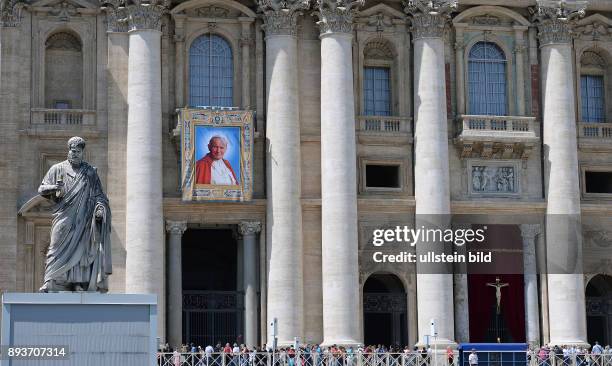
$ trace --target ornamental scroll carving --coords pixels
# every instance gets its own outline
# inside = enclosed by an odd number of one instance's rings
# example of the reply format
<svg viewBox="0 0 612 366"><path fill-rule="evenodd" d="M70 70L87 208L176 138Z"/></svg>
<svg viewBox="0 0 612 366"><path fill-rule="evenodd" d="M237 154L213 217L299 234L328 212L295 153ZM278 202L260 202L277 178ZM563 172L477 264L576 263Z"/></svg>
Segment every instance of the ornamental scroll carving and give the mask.
<svg viewBox="0 0 612 366"><path fill-rule="evenodd" d="M573 33L572 29L576 19L584 16L587 3L587 1L574 1L570 3L563 0L538 0L536 10L532 10L534 17L538 22L538 35L541 45L564 43L570 43L572 39Z"/></svg>
<svg viewBox="0 0 612 366"><path fill-rule="evenodd" d="M301 10L309 9L309 0L291 0L287 1L275 0L258 0L258 4L263 13L264 23L263 28L267 35L286 35L297 36L297 18L302 14Z"/></svg>
<svg viewBox="0 0 612 366"><path fill-rule="evenodd" d="M359 0L355 1L347 0L317 0L316 5L316 11L313 15L317 16L320 20L316 23L319 26L321 35L331 33L352 33L353 27L353 20L357 13L357 8L364 5L365 0Z"/></svg>
<svg viewBox="0 0 612 366"><path fill-rule="evenodd" d="M247 235L253 235L259 233L261 230L261 223L259 222L240 222L238 226L239 233L244 236Z"/></svg>
<svg viewBox="0 0 612 366"><path fill-rule="evenodd" d="M407 14L412 15L412 25L411 29L414 39L427 38L438 38L443 37L445 26L450 18L450 13L457 8L457 0L409 0L404 2L404 10Z"/></svg>
<svg viewBox="0 0 612 366"><path fill-rule="evenodd" d="M20 25L22 17L22 10L25 6L25 3L19 0L0 0L0 27L16 27Z"/></svg>

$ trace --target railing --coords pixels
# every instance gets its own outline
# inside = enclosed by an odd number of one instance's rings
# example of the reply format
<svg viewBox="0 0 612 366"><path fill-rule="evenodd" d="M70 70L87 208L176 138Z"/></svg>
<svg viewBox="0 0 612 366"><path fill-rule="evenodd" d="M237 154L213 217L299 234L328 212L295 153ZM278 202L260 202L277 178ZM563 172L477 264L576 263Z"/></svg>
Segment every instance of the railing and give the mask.
<svg viewBox="0 0 612 366"><path fill-rule="evenodd" d="M463 131L480 131L520 133L535 133L535 117L509 116L470 115L463 115L461 116Z"/></svg>
<svg viewBox="0 0 612 366"><path fill-rule="evenodd" d="M612 139L612 123L592 123L581 122L579 125L579 137L590 138Z"/></svg>
<svg viewBox="0 0 612 366"><path fill-rule="evenodd" d="M406 117L386 116L358 116L358 130L362 131L381 132L410 132L410 118Z"/></svg>
<svg viewBox="0 0 612 366"><path fill-rule="evenodd" d="M571 353L565 354L544 353L536 354L528 358L529 366L612 366L612 354L607 353L605 354Z"/></svg>
<svg viewBox="0 0 612 366"><path fill-rule="evenodd" d="M54 109L34 108L32 111L32 125L39 125L95 125L95 111L91 110L73 109Z"/></svg>
<svg viewBox="0 0 612 366"><path fill-rule="evenodd" d="M439 354L433 363L434 356L423 353L412 352L408 353L365 353L357 352L352 354L342 353L335 353L297 352L293 354L283 351L274 353L264 352L256 352L235 354L231 353L214 353L208 354L204 352L192 353L157 353L157 366L433 366L434 363L439 366L458 366L456 354L451 365L445 355Z"/></svg>

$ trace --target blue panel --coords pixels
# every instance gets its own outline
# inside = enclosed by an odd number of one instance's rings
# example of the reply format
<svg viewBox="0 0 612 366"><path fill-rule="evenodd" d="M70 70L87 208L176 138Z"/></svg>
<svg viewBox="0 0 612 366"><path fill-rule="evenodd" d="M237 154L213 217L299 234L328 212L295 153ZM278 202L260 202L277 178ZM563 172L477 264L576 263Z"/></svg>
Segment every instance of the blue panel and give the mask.
<svg viewBox="0 0 612 366"><path fill-rule="evenodd" d="M581 75L581 102L582 122L605 122L604 103L604 98L605 94L604 89L604 83L603 76L593 75Z"/></svg>
<svg viewBox="0 0 612 366"><path fill-rule="evenodd" d="M210 106L229 107L233 106L233 59L231 47L227 41L218 35L206 34L195 39L190 47L189 56L189 76L190 74L189 87L190 95L189 102L189 106Z"/></svg>
<svg viewBox="0 0 612 366"><path fill-rule="evenodd" d="M503 52L496 44L489 42L477 42L470 50L468 62L469 111L470 114L481 115L497 115L502 116L507 114L506 75L506 60Z"/></svg>
<svg viewBox="0 0 612 366"><path fill-rule="evenodd" d="M391 94L390 69L386 67L364 67L364 115L387 116L391 115Z"/></svg>

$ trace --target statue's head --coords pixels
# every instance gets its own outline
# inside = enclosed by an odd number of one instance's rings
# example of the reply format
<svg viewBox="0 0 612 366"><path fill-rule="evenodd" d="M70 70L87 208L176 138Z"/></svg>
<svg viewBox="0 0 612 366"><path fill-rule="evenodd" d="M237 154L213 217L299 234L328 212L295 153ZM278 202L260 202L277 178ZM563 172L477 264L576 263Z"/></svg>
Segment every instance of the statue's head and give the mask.
<svg viewBox="0 0 612 366"><path fill-rule="evenodd" d="M83 160L83 154L86 144L85 140L80 137L76 136L69 139L67 144L68 146L68 161L73 165L77 165L77 166L81 164Z"/></svg>

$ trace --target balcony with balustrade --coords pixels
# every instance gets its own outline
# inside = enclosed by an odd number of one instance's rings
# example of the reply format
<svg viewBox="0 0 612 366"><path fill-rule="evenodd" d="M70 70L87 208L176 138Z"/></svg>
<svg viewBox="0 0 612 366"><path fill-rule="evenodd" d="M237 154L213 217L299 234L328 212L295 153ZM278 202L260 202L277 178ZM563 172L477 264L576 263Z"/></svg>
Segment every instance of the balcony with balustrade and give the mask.
<svg viewBox="0 0 612 366"><path fill-rule="evenodd" d="M39 126L63 126L61 127L88 125L95 125L95 111L91 110L75 109L57 109L33 108L31 111L32 115L31 120L32 125Z"/></svg>
<svg viewBox="0 0 612 366"><path fill-rule="evenodd" d="M391 116L357 116L356 131L359 143L380 143L399 144L412 142L411 125L411 118L407 117Z"/></svg>
<svg viewBox="0 0 612 366"><path fill-rule="evenodd" d="M460 124L460 130L455 140L461 151L461 158L479 157L484 158L521 159L526 160L535 146L539 141L538 127L535 117L513 116L471 115L463 115L459 116Z"/></svg>
<svg viewBox="0 0 612 366"><path fill-rule="evenodd" d="M577 130L579 148L585 150L601 150L608 151L612 150L612 123L603 123L581 122L577 124L578 132Z"/></svg>

